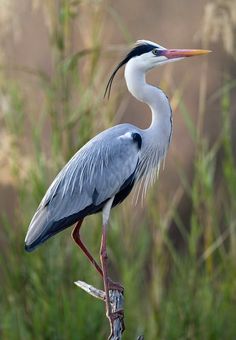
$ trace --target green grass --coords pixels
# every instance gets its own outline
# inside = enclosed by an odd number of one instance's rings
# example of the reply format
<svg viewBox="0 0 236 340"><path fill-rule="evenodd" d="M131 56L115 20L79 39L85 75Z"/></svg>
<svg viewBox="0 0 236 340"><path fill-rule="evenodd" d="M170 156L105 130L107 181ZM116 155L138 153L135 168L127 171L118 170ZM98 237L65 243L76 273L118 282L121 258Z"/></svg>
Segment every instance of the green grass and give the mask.
<svg viewBox="0 0 236 340"><path fill-rule="evenodd" d="M9 103L4 116L4 128L11 137L11 170L16 183L18 206L13 217L1 216L0 294L0 338L4 340L34 339L67 340L104 339L109 332L103 303L94 299L76 287L73 282L80 279L102 288L102 282L70 238L70 229L61 233L31 254L25 253L23 247L25 234L31 217L50 182L57 172L76 150L98 131L111 125L112 114L116 109L116 99L104 104L101 88L105 87L101 58L101 53L105 54L101 43L102 29L99 24L103 13L103 6L84 2L91 12L94 25L89 33L92 49L87 48L77 53L72 53L72 28L75 21L80 19L80 3L75 2L72 12L68 1L62 1L58 10L50 12L52 23L50 38L53 73L50 77L39 70L30 70L20 65L16 71L28 74L29 79L36 78L44 103L38 115L37 125L27 109L31 99L24 90L24 84L11 77L5 70L1 70L0 89ZM184 171L176 162L182 193L174 192L165 214L159 212L159 208L163 195L155 189L149 193L145 206L134 208L129 201L113 211L108 239L112 277L121 281L125 288L125 314L126 328L124 339L133 339L143 333L148 340L163 339L236 339L236 266L235 262L236 242L236 173L230 114L231 108L231 79L226 79L219 92L220 100L219 110L215 115L222 118L221 131L213 146L193 122L183 99L179 99L179 108L195 147L193 179L190 183ZM90 216L82 228L83 237L93 253L98 255L101 232L101 216ZM188 215L179 213L180 201L183 196L190 207ZM26 153L23 139L23 135L27 137L30 149ZM45 129L49 129L49 142L45 145L44 135Z"/></svg>

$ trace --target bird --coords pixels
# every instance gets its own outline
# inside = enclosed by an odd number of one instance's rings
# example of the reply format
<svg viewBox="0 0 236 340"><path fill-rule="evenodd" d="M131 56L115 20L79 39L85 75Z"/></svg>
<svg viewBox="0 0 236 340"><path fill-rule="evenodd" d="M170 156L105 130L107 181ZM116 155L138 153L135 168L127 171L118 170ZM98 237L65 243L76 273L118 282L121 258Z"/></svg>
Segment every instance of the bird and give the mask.
<svg viewBox="0 0 236 340"><path fill-rule="evenodd" d="M173 124L172 119L172 110L167 96L160 88L146 82L146 73L158 66L190 57L209 53L209 50L167 49L156 43L148 40L138 40L126 55L116 67L110 77L105 90L105 96L110 96L113 81L118 71L124 66L124 76L128 90L137 100L148 105L152 114L151 124L148 128L142 129L134 125L126 123L111 127L101 132L85 144L69 161L58 174L46 192L30 223L25 239L25 250L30 252L50 238L66 228L76 224L72 232L72 237L102 277L104 285L108 315L111 320L112 314L109 308L109 289L115 287L122 290L123 287L109 279L106 247L107 243L107 230L111 209L119 204L127 197L137 184L142 182L145 192L154 181L160 165L166 155L171 141ZM81 239L80 234L80 229L85 216L102 212L102 232L100 254L101 267L97 262Z"/></svg>

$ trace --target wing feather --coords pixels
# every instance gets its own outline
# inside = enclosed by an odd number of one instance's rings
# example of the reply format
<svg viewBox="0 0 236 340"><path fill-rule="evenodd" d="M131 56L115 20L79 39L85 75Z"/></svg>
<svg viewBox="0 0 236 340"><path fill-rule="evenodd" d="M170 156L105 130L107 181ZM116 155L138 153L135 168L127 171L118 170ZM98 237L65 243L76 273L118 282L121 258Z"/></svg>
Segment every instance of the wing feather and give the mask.
<svg viewBox="0 0 236 340"><path fill-rule="evenodd" d="M53 224L75 214L85 210L89 206L94 205L99 206L108 199L116 195L127 179L134 173L137 166L139 155L139 150L132 137L133 132L138 133L137 128L129 124L122 124L116 126L101 133L91 140L74 155L57 176L49 188L41 202L30 224L28 232L26 236L26 245L35 244L37 240L52 232ZM61 227L58 223L58 232ZM52 233L55 234L55 229Z"/></svg>

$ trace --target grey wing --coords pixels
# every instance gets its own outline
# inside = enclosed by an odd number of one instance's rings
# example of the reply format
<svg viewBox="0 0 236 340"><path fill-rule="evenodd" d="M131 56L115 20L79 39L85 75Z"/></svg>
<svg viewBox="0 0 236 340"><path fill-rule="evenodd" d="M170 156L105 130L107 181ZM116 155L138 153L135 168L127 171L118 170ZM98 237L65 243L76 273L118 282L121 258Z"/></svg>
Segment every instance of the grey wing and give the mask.
<svg viewBox="0 0 236 340"><path fill-rule="evenodd" d="M125 183L135 172L138 163L140 146L136 139L138 134L132 125L124 124L105 131L94 138L78 151L57 176L45 195L29 226L25 241L27 251L33 250L36 246L66 227L70 226L80 218L100 210L106 201L117 194Z"/></svg>

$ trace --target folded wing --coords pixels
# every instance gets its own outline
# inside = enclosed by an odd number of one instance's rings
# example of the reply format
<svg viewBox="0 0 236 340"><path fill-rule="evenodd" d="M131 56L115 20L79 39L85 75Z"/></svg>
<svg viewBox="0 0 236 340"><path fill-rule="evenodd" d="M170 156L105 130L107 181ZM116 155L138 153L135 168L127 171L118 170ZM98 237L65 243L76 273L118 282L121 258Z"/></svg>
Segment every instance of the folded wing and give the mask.
<svg viewBox="0 0 236 340"><path fill-rule="evenodd" d="M50 237L88 215L101 211L106 201L113 196L117 195L122 197L121 193L128 191L131 186L131 181L135 182L135 171L138 163L140 146L133 136L137 137L137 129L128 124L122 124L107 130L101 133L91 140L82 148L73 157L65 166L57 176L49 188L41 202L31 222L26 236L25 243L26 250L31 251L40 244Z"/></svg>

